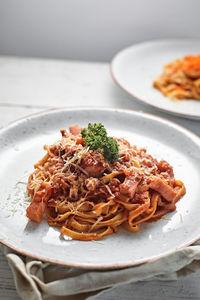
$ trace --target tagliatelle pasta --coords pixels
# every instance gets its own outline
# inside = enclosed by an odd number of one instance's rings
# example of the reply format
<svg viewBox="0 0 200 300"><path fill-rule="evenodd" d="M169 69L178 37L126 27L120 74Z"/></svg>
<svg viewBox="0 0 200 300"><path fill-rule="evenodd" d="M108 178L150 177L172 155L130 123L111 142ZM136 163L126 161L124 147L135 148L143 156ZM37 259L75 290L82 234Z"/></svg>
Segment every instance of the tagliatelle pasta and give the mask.
<svg viewBox="0 0 200 300"><path fill-rule="evenodd" d="M173 168L165 161L158 161L150 155L146 153L146 149L139 149L135 146L131 146L128 141L122 138L115 138L119 147L119 158L112 162L108 162L104 157L101 150L91 150L86 146L83 138L80 133L82 128L76 126L72 126L69 133L65 130L61 130L62 138L56 143L50 146L44 146L47 153L35 166L36 169L29 177L27 188L32 200L27 210L27 217L31 220L39 223L43 219L43 215L46 214L49 226L59 226L61 233L66 235L74 239L86 241L91 240L97 240L103 237L117 232L120 225L131 232L137 232L140 228L140 224L147 222L154 222L160 219L169 212L176 210L176 202L185 194L185 187L182 182L174 178Z"/></svg>
<svg viewBox="0 0 200 300"><path fill-rule="evenodd" d="M162 75L157 78L153 83L154 87L161 91L165 96L170 98L174 100L187 99L193 99L200 100L200 54L196 55L185 56L183 59L178 59L164 66Z"/></svg>

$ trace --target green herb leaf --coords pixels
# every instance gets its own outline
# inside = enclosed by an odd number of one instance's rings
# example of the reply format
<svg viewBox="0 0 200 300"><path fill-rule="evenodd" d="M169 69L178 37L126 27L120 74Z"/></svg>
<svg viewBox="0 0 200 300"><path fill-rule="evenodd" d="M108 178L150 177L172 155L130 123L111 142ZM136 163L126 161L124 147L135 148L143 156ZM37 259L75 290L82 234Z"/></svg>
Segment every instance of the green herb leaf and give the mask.
<svg viewBox="0 0 200 300"><path fill-rule="evenodd" d="M118 159L119 157L118 147L119 148L117 141L113 138L107 136L107 133L105 127L100 122L99 124L95 123L93 124L89 123L87 130L85 127L81 132L81 134L83 138L86 145L92 150L102 149L103 151L103 155L108 161L112 162Z"/></svg>

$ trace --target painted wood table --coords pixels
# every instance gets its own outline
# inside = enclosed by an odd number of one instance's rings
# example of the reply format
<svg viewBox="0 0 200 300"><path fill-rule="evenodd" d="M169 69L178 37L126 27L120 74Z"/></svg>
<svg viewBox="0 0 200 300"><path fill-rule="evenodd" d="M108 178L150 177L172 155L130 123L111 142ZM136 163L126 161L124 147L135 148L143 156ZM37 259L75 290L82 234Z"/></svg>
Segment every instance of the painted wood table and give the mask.
<svg viewBox="0 0 200 300"><path fill-rule="evenodd" d="M107 107L115 107L147 112L161 116L173 121L187 128L200 136L200 121L190 120L176 117L165 114L142 104L133 99L114 84L110 75L108 63L92 63L73 61L66 61L39 59L28 59L12 57L0 57L0 127L6 126L10 122L27 115L54 107L100 106ZM105 293L103 297L97 296L96 299L156 299L170 300L187 299L200 299L200 275L196 273L178 281L153 281L134 283L114 290L116 292ZM4 256L0 251L0 299L7 300L20 299L16 291L11 272ZM55 300L65 299L65 297L59 297Z"/></svg>

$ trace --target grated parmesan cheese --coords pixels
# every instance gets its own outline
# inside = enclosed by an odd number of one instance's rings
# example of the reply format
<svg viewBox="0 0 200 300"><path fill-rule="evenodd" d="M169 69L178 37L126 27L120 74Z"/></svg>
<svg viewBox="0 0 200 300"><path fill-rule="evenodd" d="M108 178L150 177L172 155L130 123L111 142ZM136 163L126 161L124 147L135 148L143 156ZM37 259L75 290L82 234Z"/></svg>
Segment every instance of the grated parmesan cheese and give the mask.
<svg viewBox="0 0 200 300"><path fill-rule="evenodd" d="M89 151L89 147L85 148L82 149L82 150L75 152L75 153L72 158L67 158L69 159L65 160L65 164L64 165L63 170L68 167L71 163L74 163L77 159L77 164L79 164L84 154L85 154Z"/></svg>
<svg viewBox="0 0 200 300"><path fill-rule="evenodd" d="M103 218L104 217L100 216L95 223L91 226L90 231L90 232L95 228L97 224L103 220Z"/></svg>
<svg viewBox="0 0 200 300"><path fill-rule="evenodd" d="M115 196L112 192L109 186L107 185L105 185L105 186L109 193L112 197L116 197Z"/></svg>

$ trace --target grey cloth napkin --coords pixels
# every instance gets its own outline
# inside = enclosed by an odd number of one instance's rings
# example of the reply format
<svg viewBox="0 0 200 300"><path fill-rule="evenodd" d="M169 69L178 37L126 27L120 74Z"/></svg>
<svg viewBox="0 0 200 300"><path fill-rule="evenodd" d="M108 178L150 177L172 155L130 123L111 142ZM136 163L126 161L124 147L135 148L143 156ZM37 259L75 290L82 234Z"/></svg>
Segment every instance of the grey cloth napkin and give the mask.
<svg viewBox="0 0 200 300"><path fill-rule="evenodd" d="M127 268L110 270L90 270L68 267L64 267L31 259L20 255L16 253L4 246L1 246L1 249L6 256L14 277L16 288L18 293L23 300L41 300L43 299L54 300L59 296L64 296L63 299L74 300L81 300L83 299L94 300L96 295L103 292L106 288L111 290L121 285L144 280L156 279L163 280L176 280L187 275L200 270L200 242L197 242L196 244L176 251L167 256L158 259L153 261Z"/></svg>

